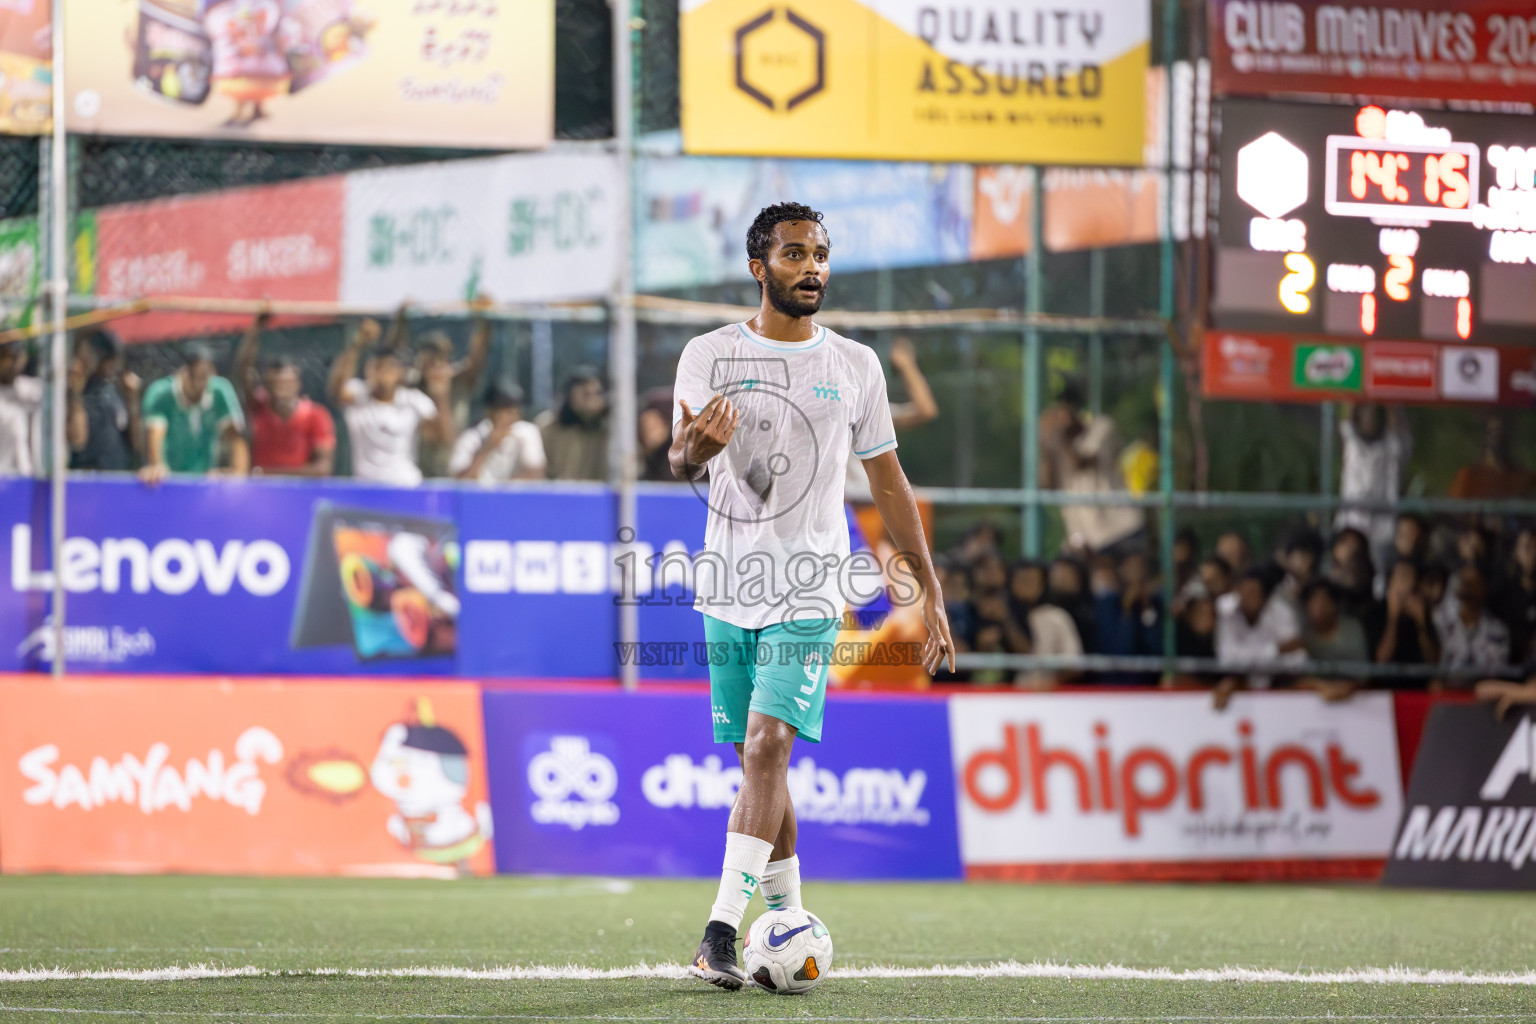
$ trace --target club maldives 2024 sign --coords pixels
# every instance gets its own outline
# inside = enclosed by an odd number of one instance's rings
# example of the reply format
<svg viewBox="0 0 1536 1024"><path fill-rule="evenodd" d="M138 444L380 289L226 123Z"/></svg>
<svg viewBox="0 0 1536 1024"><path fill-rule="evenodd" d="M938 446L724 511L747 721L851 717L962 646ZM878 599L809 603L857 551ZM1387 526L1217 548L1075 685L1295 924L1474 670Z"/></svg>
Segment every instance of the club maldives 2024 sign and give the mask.
<svg viewBox="0 0 1536 1024"><path fill-rule="evenodd" d="M1214 86L1219 93L1256 95L1286 93L1411 98L1415 99L1531 102L1536 99L1536 3L1531 0L1398 0L1332 3L1315 0L1209 0L1209 16Z"/></svg>
<svg viewBox="0 0 1536 1024"><path fill-rule="evenodd" d="M916 160L949 160L1140 166L1143 158L1145 74L1149 58L1150 6L1135 0L1106 0L1070 5L968 3L928 3L921 0L842 0L766 5L756 0L680 0L681 114L684 148L692 153Z"/></svg>

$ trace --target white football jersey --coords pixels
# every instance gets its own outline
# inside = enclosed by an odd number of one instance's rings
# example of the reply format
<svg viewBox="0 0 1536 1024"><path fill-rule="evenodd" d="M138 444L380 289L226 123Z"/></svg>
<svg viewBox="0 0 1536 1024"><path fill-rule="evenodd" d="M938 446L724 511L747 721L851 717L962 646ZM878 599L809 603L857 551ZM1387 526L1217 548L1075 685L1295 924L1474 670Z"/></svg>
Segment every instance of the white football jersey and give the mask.
<svg viewBox="0 0 1536 1024"><path fill-rule="evenodd" d="M708 464L709 482L692 485L709 506L704 553L695 560L695 608L737 626L753 629L789 620L840 617L850 596L866 601L881 584L863 565L849 578L850 545L843 498L848 453L865 460L897 447L884 376L875 351L819 326L809 342L783 342L762 338L744 324L733 324L690 340L680 358L674 395L674 427L681 417L680 399L697 415L715 394L724 394L741 415L732 442Z"/></svg>

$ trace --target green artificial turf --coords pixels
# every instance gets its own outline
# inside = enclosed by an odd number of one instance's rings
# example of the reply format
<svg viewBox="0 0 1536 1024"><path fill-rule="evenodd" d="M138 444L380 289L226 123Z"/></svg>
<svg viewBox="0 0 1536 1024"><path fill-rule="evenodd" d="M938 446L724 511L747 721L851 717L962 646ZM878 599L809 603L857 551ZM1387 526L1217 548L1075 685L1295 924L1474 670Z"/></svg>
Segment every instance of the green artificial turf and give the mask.
<svg viewBox="0 0 1536 1024"><path fill-rule="evenodd" d="M1063 1020L1536 1020L1534 987L931 978L839 980L836 966L922 966L1014 960L1182 969L1240 966L1300 972L1395 966L1477 972L1536 969L1536 898L1520 895L1397 892L1366 887L894 885L808 883L805 900L832 928L838 958L828 981L805 998L719 992L695 982L665 980L511 981L299 975L167 982L68 980L0 982L0 1020L546 1019ZM602 968L681 961L693 952L714 883L505 877L449 882L161 877L123 878L0 877L0 968L137 969L197 964L277 970L574 964Z"/></svg>

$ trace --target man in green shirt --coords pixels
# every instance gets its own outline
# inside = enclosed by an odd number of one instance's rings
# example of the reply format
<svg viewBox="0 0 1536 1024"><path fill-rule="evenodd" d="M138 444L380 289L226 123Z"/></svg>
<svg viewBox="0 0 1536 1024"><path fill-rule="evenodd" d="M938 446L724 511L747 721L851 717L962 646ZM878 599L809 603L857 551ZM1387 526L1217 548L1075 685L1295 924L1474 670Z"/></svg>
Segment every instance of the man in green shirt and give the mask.
<svg viewBox="0 0 1536 1024"><path fill-rule="evenodd" d="M226 472L241 477L249 471L249 451L243 435L244 422L239 399L230 381L218 375L210 352L199 345L187 350L185 364L170 376L155 381L146 389L143 401L143 421L146 438L147 460L139 475L147 482L157 483L172 472L199 474ZM230 456L228 470L219 470L220 442L226 438L229 442Z"/></svg>

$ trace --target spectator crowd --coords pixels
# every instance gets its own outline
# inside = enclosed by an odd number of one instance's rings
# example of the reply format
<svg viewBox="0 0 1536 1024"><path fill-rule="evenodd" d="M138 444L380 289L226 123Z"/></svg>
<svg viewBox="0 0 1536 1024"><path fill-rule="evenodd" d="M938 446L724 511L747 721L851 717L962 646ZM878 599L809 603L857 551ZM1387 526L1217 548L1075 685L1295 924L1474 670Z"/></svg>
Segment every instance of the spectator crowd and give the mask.
<svg viewBox="0 0 1536 1024"><path fill-rule="evenodd" d="M1297 685L1344 697L1357 685L1329 666L1364 662L1420 668L1387 681L1396 686L1466 685L1481 672L1492 676L1536 669L1536 523L1430 519L1393 511L1413 442L1401 413L1369 405L1353 406L1340 426L1342 509L1329 524L1300 524L1256 556L1244 532L1222 532L1206 550L1193 530L1178 534L1171 566L1157 566L1143 509L1093 501L1091 495L1143 490L1157 468L1127 458L1110 417L1087 415L1077 387L1069 385L1040 422L1040 486L1086 496L1087 505L1063 507L1064 552L1050 561L1006 560L995 527L980 522L937 559L954 637L961 651L1070 658L1087 654L1161 659L1171 637L1172 654L1217 666L1205 675L1221 694L1242 687ZM337 473L337 414L348 440L354 478L411 487L432 476L488 483L534 479L605 480L609 471L609 402L601 375L589 367L572 371L555 406L526 420L524 395L517 385L486 383L491 325L476 318L463 359L440 330L414 340L404 308L385 329L375 319L362 319L330 366L321 397L306 395L300 366L288 355L261 356L271 318L257 316L238 343L226 378L206 346L184 346L177 369L147 384L126 369L122 342L107 330L77 336L67 382L66 438L72 469L135 471L151 485L173 474L327 477ZM43 389L20 342L0 346L0 475L31 475L43 464ZM1526 491L1536 480L1510 466L1507 433L1490 428L1480 461L1457 476L1456 497L1506 497ZM637 477L670 482L672 395L665 387L640 396ZM1067 682L1149 685L1160 678L1150 667L1146 671L971 671L951 679L1046 688ZM890 359L911 400L891 408L902 429L931 421L939 411L909 343L898 339ZM848 498L867 501L867 484L850 460ZM1164 607L1164 572L1172 575L1172 603Z"/></svg>
<svg viewBox="0 0 1536 1024"><path fill-rule="evenodd" d="M353 478L410 487L431 476L489 483L528 479L607 480L609 456L608 397L598 371L582 366L570 374L562 401L533 420L524 418L524 393L516 385L488 383L484 377L491 336L489 322L476 319L464 359L456 359L452 338L438 330L413 340L404 308L385 331L376 319L362 319L330 366L322 396L306 395L300 364L289 355L262 356L262 340L271 327L269 316L256 316L235 350L228 377L222 376L211 349L197 343L181 347L174 371L146 385L125 367L123 341L105 329L77 336L69 367L66 430L70 469L136 472L152 485L171 475L329 477L337 474L337 416L344 426ZM37 376L26 374L28 354L22 342L0 345L0 475L33 475L44 462L43 389Z"/></svg>
<svg viewBox="0 0 1536 1024"><path fill-rule="evenodd" d="M1144 549L1063 554L1049 561L1004 559L996 526L984 521L971 527L956 547L936 558L950 622L959 651L1019 655L1162 657L1171 628L1174 655L1215 664L1200 675L1222 692L1293 684L1342 698L1357 688L1359 674L1336 670L1343 664L1418 666L1420 671L1378 681L1390 687L1467 687L1480 675L1498 676L1536 669L1536 523L1522 521L1499 533L1482 524L1435 522L1416 514L1393 515L1385 557L1376 561L1368 534L1354 525L1338 527L1328 539L1307 523L1294 527L1268 552L1254 553L1243 532L1222 532L1206 551L1194 531L1180 530L1173 548L1171 607L1164 608L1162 571ZM947 678L1046 689L1062 682L1154 684L1157 671L1072 673L980 670Z"/></svg>

